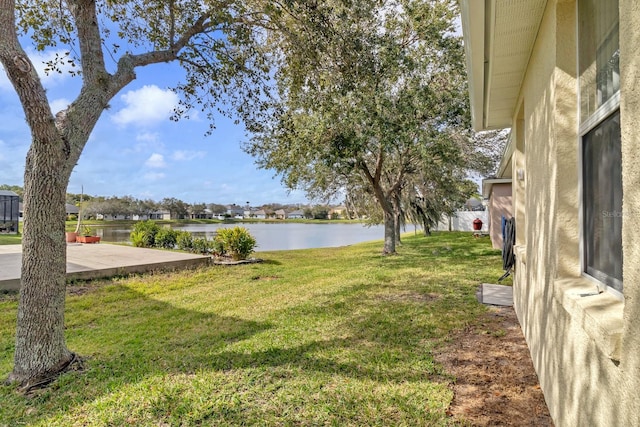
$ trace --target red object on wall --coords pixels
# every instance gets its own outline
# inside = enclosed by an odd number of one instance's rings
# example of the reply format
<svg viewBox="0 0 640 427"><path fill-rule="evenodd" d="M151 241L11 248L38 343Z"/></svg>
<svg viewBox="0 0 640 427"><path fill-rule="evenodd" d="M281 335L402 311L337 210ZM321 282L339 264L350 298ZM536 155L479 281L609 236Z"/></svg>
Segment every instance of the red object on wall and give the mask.
<svg viewBox="0 0 640 427"><path fill-rule="evenodd" d="M483 221L478 218L476 218L473 222L473 229L476 231L478 231L482 229Z"/></svg>

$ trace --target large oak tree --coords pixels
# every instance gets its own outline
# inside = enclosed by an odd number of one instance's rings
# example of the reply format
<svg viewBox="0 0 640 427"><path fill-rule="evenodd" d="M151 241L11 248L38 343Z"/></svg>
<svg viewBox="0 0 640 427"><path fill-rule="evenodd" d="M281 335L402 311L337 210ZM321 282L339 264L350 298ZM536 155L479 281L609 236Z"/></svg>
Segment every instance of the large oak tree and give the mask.
<svg viewBox="0 0 640 427"><path fill-rule="evenodd" d="M248 9L245 1L225 0L0 0L0 61L21 102L31 135L24 176L24 223L21 282L17 321L14 369L7 380L28 387L49 381L74 362L76 356L66 347L64 332L64 310L66 265L65 222L65 195L70 176L95 125L112 98L136 78L135 68L177 60L185 70L184 80L175 84L182 97L182 107L175 116L187 113L195 104L212 113L224 101L245 115L260 112L260 107L250 108L245 104L253 99L257 104L266 99L263 82L269 73L255 42L260 36L253 24L261 16ZM61 71L63 63L72 62L83 85L78 96L63 111L51 112L45 89L24 47L28 42L39 50L64 47L69 53L58 57L46 66L52 72Z"/></svg>
<svg viewBox="0 0 640 427"><path fill-rule="evenodd" d="M384 217L385 238L383 253L393 254L398 237L401 194L410 178L426 169L473 168L470 155L474 150L470 132L468 101L461 40L455 33L456 2L452 0L376 0L361 2L346 0L329 0L322 2L295 2L286 10L282 11L284 27L270 34L269 44L281 52L278 79L282 107L269 123L253 127L254 137L245 150L257 157L259 165L282 173L284 183L292 188L303 188L312 196L332 195L341 189L357 189L375 198Z"/></svg>

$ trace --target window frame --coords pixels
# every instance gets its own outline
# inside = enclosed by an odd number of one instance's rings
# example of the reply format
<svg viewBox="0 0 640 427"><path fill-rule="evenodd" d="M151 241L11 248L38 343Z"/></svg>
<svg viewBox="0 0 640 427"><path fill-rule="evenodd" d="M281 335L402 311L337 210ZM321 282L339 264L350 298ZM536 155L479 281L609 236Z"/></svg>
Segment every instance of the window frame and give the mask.
<svg viewBox="0 0 640 427"><path fill-rule="evenodd" d="M606 291L622 299L624 287L624 272L622 281L609 276L603 280L603 275L588 273L587 252L586 248L588 235L585 214L587 199L584 186L585 160L584 156L585 150L585 140L587 135L615 114L620 111L620 88L589 116L582 120L582 105L581 100L582 88L580 84L580 30L579 8L580 0L576 0L576 35L577 47L576 51L577 95L578 140L579 158L578 168L579 178L579 218L580 240L579 244L580 258L580 268L582 276L594 282L600 291ZM619 286L620 291L606 282ZM619 30L619 15L617 27ZM620 262L623 263L623 253Z"/></svg>

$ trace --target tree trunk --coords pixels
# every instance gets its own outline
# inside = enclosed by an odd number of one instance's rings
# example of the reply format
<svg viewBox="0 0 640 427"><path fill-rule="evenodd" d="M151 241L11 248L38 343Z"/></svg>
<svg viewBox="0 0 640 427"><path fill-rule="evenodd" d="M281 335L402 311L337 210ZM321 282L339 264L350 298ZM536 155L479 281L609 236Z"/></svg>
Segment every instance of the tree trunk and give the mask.
<svg viewBox="0 0 640 427"><path fill-rule="evenodd" d="M426 236L430 236L431 234L429 222L424 218L423 219L423 225L424 235Z"/></svg>
<svg viewBox="0 0 640 427"><path fill-rule="evenodd" d="M64 309L66 285L65 200L68 177L60 168L60 151L61 141L34 141L27 157L24 181L24 219L21 282L13 371L8 378L8 382L17 382L26 387L38 382L46 382L66 367L73 358L73 354L66 347L64 333Z"/></svg>
<svg viewBox="0 0 640 427"><path fill-rule="evenodd" d="M384 243L383 254L386 255L395 254L396 252L395 220L394 217L395 217L392 211L388 211L384 210L384 232L385 236Z"/></svg>
<svg viewBox="0 0 640 427"><path fill-rule="evenodd" d="M64 333L64 308L66 288L65 195L71 173L96 123L111 99L130 82L136 78L135 67L177 60L177 55L195 35L208 31L208 13L204 14L173 43L170 49L152 51L136 55L126 54L117 61L117 71L112 75L107 71L102 50L102 36L98 23L96 2L92 0L66 2L75 27L82 71L82 89L76 100L53 117L46 93L34 67L18 40L14 0L0 0L0 61L22 104L27 122L31 130L32 143L27 156L24 179L24 219L21 283L16 332L15 366L7 381L19 383L28 388L35 384L46 384L66 369L77 358L66 347Z"/></svg>
<svg viewBox="0 0 640 427"><path fill-rule="evenodd" d="M396 245L402 245L401 239L402 219L402 210L400 206L400 201L398 196L394 196L392 206L393 206L394 224L394 228Z"/></svg>

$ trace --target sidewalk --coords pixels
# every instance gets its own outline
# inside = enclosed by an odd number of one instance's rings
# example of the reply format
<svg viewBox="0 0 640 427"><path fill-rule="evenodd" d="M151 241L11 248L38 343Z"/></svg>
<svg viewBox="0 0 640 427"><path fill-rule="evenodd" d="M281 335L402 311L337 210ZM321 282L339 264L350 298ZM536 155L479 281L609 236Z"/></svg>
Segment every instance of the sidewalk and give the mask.
<svg viewBox="0 0 640 427"><path fill-rule="evenodd" d="M164 269L177 269L200 265L207 265L210 261L210 257L163 250L129 247L121 245L101 244L82 244L75 243L67 245L67 279L87 279L134 273L139 273ZM17 291L20 285L21 255L22 249L21 245L0 245L0 291L6 290Z"/></svg>

